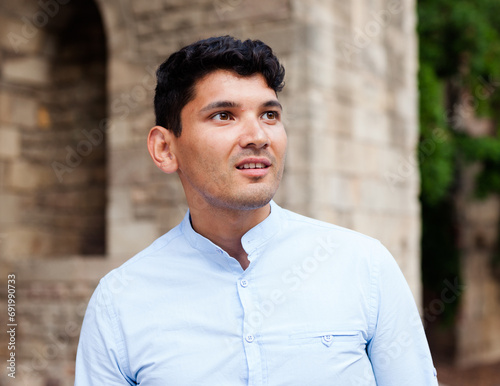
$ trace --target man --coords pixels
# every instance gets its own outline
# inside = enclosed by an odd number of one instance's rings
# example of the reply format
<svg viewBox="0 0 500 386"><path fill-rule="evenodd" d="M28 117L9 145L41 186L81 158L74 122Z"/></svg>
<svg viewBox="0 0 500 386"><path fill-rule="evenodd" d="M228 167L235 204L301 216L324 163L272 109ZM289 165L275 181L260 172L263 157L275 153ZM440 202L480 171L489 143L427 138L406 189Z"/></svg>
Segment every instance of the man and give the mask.
<svg viewBox="0 0 500 386"><path fill-rule="evenodd" d="M148 148L155 164L166 173L178 173L190 208L182 223L126 263L103 278L90 301L81 332L76 369L76 385L212 385L216 386L259 385L305 386L338 385L420 386L437 384L425 335L410 291L394 259L378 241L355 232L297 215L281 208L272 201L283 173L287 140L282 121L282 107L276 95L283 88L284 70L268 46L259 41L240 41L227 36L199 41L173 54L159 67L155 103L157 124L149 133Z"/></svg>

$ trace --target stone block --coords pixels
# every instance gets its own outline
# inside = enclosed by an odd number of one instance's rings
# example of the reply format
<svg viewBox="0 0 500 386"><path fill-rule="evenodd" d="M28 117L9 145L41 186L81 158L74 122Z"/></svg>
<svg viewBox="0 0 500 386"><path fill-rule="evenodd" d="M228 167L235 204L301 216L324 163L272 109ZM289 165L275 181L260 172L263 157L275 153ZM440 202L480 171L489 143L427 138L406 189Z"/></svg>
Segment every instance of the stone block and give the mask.
<svg viewBox="0 0 500 386"><path fill-rule="evenodd" d="M380 239L381 229L383 222L383 216L379 214L368 211L363 211L359 210L353 212L352 217L352 229L368 236Z"/></svg>
<svg viewBox="0 0 500 386"><path fill-rule="evenodd" d="M255 24L265 22L275 22L289 18L291 11L288 0L280 0L270 3L263 0L257 0L250 2L243 0L234 0L230 1L222 0L216 0L208 3L208 6L202 9L202 13L208 20L212 24L225 24L233 22L250 22Z"/></svg>
<svg viewBox="0 0 500 386"><path fill-rule="evenodd" d="M333 147L331 149L333 157L333 168L336 172L353 175L363 175L364 173L362 166L363 159L365 155L362 151L362 145L350 139L340 137L335 139Z"/></svg>
<svg viewBox="0 0 500 386"><path fill-rule="evenodd" d="M302 31L299 26L287 24L277 24L271 29L264 28L262 29L258 29L255 33L255 38L261 40L272 47L273 51L279 58L282 63L284 60L286 55L289 54L293 47L290 43L292 41L297 41L299 38L298 34ZM288 72L289 67L285 61L284 65Z"/></svg>
<svg viewBox="0 0 500 386"><path fill-rule="evenodd" d="M151 203L159 206L165 203L169 204L184 203L185 201L185 193L179 178L176 174L168 175L162 172L158 168L158 172L162 175L158 178L158 182L150 185L148 189L150 189L152 193L151 198Z"/></svg>
<svg viewBox="0 0 500 386"><path fill-rule="evenodd" d="M167 232L171 229L178 225L183 219L187 212L188 208L187 203L180 203L173 205L164 206L160 208L157 208L157 213L158 215L156 220L158 227L159 234L163 234Z"/></svg>
<svg viewBox="0 0 500 386"><path fill-rule="evenodd" d="M20 218L20 212L21 208L18 196L14 194L10 194L6 192L0 190L0 225L11 226L19 222Z"/></svg>
<svg viewBox="0 0 500 386"><path fill-rule="evenodd" d="M336 24L343 24L350 25L352 22L352 17L351 4L347 2L332 2L331 5L333 9L332 10L329 15L334 20Z"/></svg>
<svg viewBox="0 0 500 386"><path fill-rule="evenodd" d="M382 172L381 161L381 153L384 151L383 148L376 144L368 143L361 143L357 144L359 153L359 171L360 175L364 177L375 176L379 177Z"/></svg>
<svg viewBox="0 0 500 386"><path fill-rule="evenodd" d="M7 185L13 189L18 189L23 191L32 190L39 188L48 186L54 183L56 180L55 176L50 166L37 164L22 160L19 160L11 163L10 168L7 169Z"/></svg>
<svg viewBox="0 0 500 386"><path fill-rule="evenodd" d="M385 187L384 182L378 179L369 178L365 178L360 181L360 205L362 209L380 212L388 209L390 200L397 199L397 191L392 191L392 192Z"/></svg>
<svg viewBox="0 0 500 386"><path fill-rule="evenodd" d="M385 181L386 185L390 187L390 189L396 189L399 187L405 187L409 188L414 181L418 181L419 177L418 167L418 163L413 154L401 151L388 146L381 148L381 176Z"/></svg>
<svg viewBox="0 0 500 386"><path fill-rule="evenodd" d="M132 213L130 192L128 188L122 187L113 187L108 190L109 203L107 210L107 219L109 225L114 226L114 224L118 225L122 222L132 220Z"/></svg>
<svg viewBox="0 0 500 386"><path fill-rule="evenodd" d="M113 121L111 129L107 131L107 141L110 148L116 149L121 148L125 148L130 146L132 142L132 133L131 133L133 125L130 119L117 119ZM144 139L144 143L146 143L146 139Z"/></svg>
<svg viewBox="0 0 500 386"><path fill-rule="evenodd" d="M156 168L149 154L145 145L111 150L108 154L110 183L115 186L123 186L136 183L141 184L148 183L152 173Z"/></svg>
<svg viewBox="0 0 500 386"><path fill-rule="evenodd" d="M0 127L0 158L10 158L19 157L21 150L21 144L19 131L12 127Z"/></svg>
<svg viewBox="0 0 500 386"><path fill-rule="evenodd" d="M392 92L391 105L387 107L393 110L397 115L406 122L405 126L401 129L417 133L418 133L418 119L416 119L418 115L418 94L413 90L407 87L394 87Z"/></svg>
<svg viewBox="0 0 500 386"><path fill-rule="evenodd" d="M351 67L345 68L340 65L335 65L335 71L332 72L334 76L333 83L333 89L337 94L342 95L344 100L352 100L352 95L358 93L358 90L361 90L363 86L361 77ZM342 114L342 111L337 112Z"/></svg>
<svg viewBox="0 0 500 386"><path fill-rule="evenodd" d="M358 106L354 108L353 114L353 137L357 140L365 142L375 143L383 145L390 143L390 131L387 116L382 112L376 110L368 109L363 106Z"/></svg>
<svg viewBox="0 0 500 386"><path fill-rule="evenodd" d="M301 132L299 133L295 132L288 132L288 142L287 155L285 167L285 174L288 170L296 172L300 172L305 171L309 169L309 165L303 161L309 158L310 151L306 137L306 133Z"/></svg>
<svg viewBox="0 0 500 386"><path fill-rule="evenodd" d="M0 122L11 124L24 128L35 129L37 124L38 103L35 99L20 96L8 91L0 92Z"/></svg>
<svg viewBox="0 0 500 386"><path fill-rule="evenodd" d="M334 208L339 211L351 211L359 206L360 196L360 187L358 179L339 174L335 174L327 177L327 185L324 190L328 194L319 202L329 203Z"/></svg>
<svg viewBox="0 0 500 386"><path fill-rule="evenodd" d="M37 86L48 84L50 80L49 73L49 63L45 58L33 56L23 57L9 58L4 61L3 70L3 77L5 81L15 83L21 83L21 84Z"/></svg>
<svg viewBox="0 0 500 386"><path fill-rule="evenodd" d="M353 123L354 119L353 112L353 104L351 100L352 94L349 90L345 91L338 90L336 93L334 100L328 106L328 114L329 130L335 137L354 138Z"/></svg>
<svg viewBox="0 0 500 386"><path fill-rule="evenodd" d="M305 171L298 171L289 169L285 174L280 188L286 192L284 194L287 205L291 207L296 208L302 213L307 213L309 204L312 199L310 192L310 175Z"/></svg>
<svg viewBox="0 0 500 386"><path fill-rule="evenodd" d="M280 189L279 187L274 197L273 196L273 200L281 206L285 205L286 199L285 190L283 189L281 189L281 183L280 185Z"/></svg>
<svg viewBox="0 0 500 386"><path fill-rule="evenodd" d="M107 244L109 253L112 259L128 259L149 245L160 235L157 227L155 223L144 221L138 222L124 222L120 224L110 224L109 228Z"/></svg>
<svg viewBox="0 0 500 386"><path fill-rule="evenodd" d="M141 1L137 1L131 2L131 7L133 12L138 15L149 14L159 14L164 8L166 4L164 0L152 0L147 2Z"/></svg>
<svg viewBox="0 0 500 386"><path fill-rule="evenodd" d="M109 86L110 104L111 118L122 117L128 111L135 108L140 102L144 102L148 96L148 92L154 90L156 78L155 72L156 68L159 63L154 65L147 62L134 63L123 60L123 58L111 58L109 62L109 73L110 81Z"/></svg>
<svg viewBox="0 0 500 386"><path fill-rule="evenodd" d="M18 259L32 259L37 256L46 255L51 251L52 246L50 234L31 228L26 227L20 228L19 226L9 228L5 233L4 231L2 254L3 252L2 260L9 261L14 261Z"/></svg>
<svg viewBox="0 0 500 386"><path fill-rule="evenodd" d="M4 15L0 15L0 46L8 52L12 52L18 55L31 55L39 53L44 49L44 34L39 32L39 30L31 27L27 24L26 19L22 20L21 17L18 18L11 15L2 14Z"/></svg>
<svg viewBox="0 0 500 386"><path fill-rule="evenodd" d="M137 112L132 118L132 124L131 131L133 135L135 140L139 140L140 142L145 143L149 132L151 128L155 126L155 117L153 107L151 103L143 109ZM151 98L148 98L148 102L153 100L153 92L151 92Z"/></svg>
<svg viewBox="0 0 500 386"><path fill-rule="evenodd" d="M379 77L386 77L388 70L388 64L387 51L386 47L381 44L378 44L374 42L368 47L363 51L362 58L362 63L368 68Z"/></svg>

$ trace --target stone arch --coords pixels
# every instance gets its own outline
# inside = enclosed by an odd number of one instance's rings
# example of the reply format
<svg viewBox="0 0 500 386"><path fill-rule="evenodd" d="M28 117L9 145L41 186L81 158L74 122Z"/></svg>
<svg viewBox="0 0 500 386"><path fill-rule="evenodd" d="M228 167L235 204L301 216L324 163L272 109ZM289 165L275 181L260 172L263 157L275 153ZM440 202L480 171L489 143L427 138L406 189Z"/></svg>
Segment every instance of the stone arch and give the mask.
<svg viewBox="0 0 500 386"><path fill-rule="evenodd" d="M105 253L106 169L106 136L102 124L106 116L106 78L107 44L100 13L94 1L78 0L48 0L30 4L11 4L12 33L9 37L10 47L3 68L4 96L13 114L2 124L14 133L17 152L4 161L7 176L2 190L11 196L17 209L11 216L7 236L7 255L12 258L23 257L53 257L75 255L101 255Z"/></svg>

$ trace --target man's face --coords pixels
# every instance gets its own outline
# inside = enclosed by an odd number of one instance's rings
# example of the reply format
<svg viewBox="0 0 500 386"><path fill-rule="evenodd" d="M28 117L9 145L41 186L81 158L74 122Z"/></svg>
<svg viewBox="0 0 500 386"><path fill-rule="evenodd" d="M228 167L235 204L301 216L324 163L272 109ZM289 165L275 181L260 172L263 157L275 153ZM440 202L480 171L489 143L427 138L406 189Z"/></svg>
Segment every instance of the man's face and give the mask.
<svg viewBox="0 0 500 386"><path fill-rule="evenodd" d="M189 204L208 209L226 208L239 210L260 208L271 200L278 188L283 172L287 139L281 118L282 110L274 91L268 87L264 77L260 74L242 77L233 72L218 69L201 79L195 85L194 98L181 111L182 134L175 141L173 149L178 162L178 172Z"/></svg>

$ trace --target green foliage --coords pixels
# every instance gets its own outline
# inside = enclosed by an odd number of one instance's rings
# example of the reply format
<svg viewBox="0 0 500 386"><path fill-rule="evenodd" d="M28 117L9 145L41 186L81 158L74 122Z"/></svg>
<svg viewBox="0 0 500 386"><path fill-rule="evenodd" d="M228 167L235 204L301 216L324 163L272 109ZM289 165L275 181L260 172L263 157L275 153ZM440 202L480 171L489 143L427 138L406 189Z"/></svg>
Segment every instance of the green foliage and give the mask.
<svg viewBox="0 0 500 386"><path fill-rule="evenodd" d="M419 149L421 185L421 194L422 200L431 205L437 203L445 197L453 180L454 172L454 155L453 140L448 126L447 126L443 95L443 83L437 77L433 69L428 65L422 63L420 68L419 77L420 121L420 142Z"/></svg>
<svg viewBox="0 0 500 386"><path fill-rule="evenodd" d="M500 0L418 0L420 69L419 74L420 108L420 149L433 143L432 150L420 158L422 216L423 220L422 239L422 262L424 286L435 293L440 293L444 280L460 277L459 251L456 233L456 215L452 195L456 185L456 179L464 162L480 164L480 171L476 183L476 193L478 198L500 193L500 131L498 127L500 120L500 83ZM471 137L464 132L459 112L472 111L476 117L487 117L495 125L496 135L485 137ZM454 314L457 305L447 305L445 315ZM469 95L467 109L456 105L464 101L463 95ZM441 134L436 138L436 129Z"/></svg>
<svg viewBox="0 0 500 386"><path fill-rule="evenodd" d="M420 45L420 69L419 76L420 98L420 122L421 144L434 141L437 149L421 161L422 200L431 205L446 199L454 180L456 155L465 157L469 162L482 162L482 172L478 177L478 196L483 197L488 194L500 192L499 186L500 156L500 137L470 138L457 130L457 122L453 122L451 118L457 112L447 110L444 95L444 82L453 82L459 90L467 91L471 98L470 102L475 114L489 117L495 122L500 121L500 93L496 90L500 83L500 60L500 2L493 0L419 0L418 4ZM446 135L445 140L437 143L433 137L433 131L439 127Z"/></svg>
<svg viewBox="0 0 500 386"><path fill-rule="evenodd" d="M437 145L436 152L429 157L428 162L421 163L422 199L431 205L445 199L454 180L456 155L463 155L471 162L483 162L483 171L478 177L478 195L482 197L489 193L499 192L496 174L500 171L500 138L467 138L456 130L456 124L451 117L457 112L447 110L444 98L444 83L452 81L462 90L467 91L471 96L470 103L477 115L489 117L496 122L500 120L500 92L496 92L500 84L500 2L493 0L422 0L418 1L420 52L420 70L419 74L420 100L420 121L421 141L431 141L432 130L438 127L448 134L446 141Z"/></svg>
<svg viewBox="0 0 500 386"><path fill-rule="evenodd" d="M429 64L433 67L440 78L448 78L458 74L464 65L468 67L471 75L480 74L488 74L496 79L500 74L500 70L497 64L500 51L499 29L500 21L500 3L496 0L418 0L418 7L421 62Z"/></svg>
<svg viewBox="0 0 500 386"><path fill-rule="evenodd" d="M457 135L458 148L459 148L466 161L473 162L481 162L482 169L477 178L476 185L476 194L477 198L484 198L492 193L500 194L500 139L492 137L481 137L473 138L463 135Z"/></svg>

